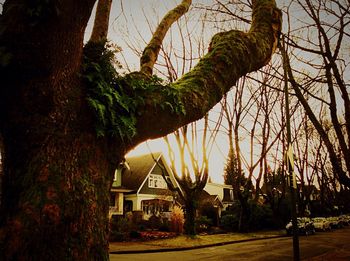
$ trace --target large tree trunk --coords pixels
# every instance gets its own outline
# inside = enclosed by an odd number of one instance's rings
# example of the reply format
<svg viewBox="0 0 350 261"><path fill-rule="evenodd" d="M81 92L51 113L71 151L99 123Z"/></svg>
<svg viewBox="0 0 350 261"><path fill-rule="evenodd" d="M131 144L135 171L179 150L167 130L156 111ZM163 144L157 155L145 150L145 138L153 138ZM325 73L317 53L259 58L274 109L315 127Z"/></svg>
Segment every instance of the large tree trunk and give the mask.
<svg viewBox="0 0 350 261"><path fill-rule="evenodd" d="M239 77L267 63L274 49L280 22L274 2L256 1L255 21L249 34L230 32L229 40L220 33L212 44L211 54L205 58L195 70L175 85L187 114L176 114L169 108L161 108L166 92L145 93L146 105L138 109L143 113L137 120L137 135L127 143L116 137L97 138L94 127L94 117L86 103L86 91L80 78L84 32L95 0L75 1L62 0L41 1L7 0L3 7L3 14L0 18L0 129L3 142L2 146L4 171L2 189L0 228L0 251L2 260L108 260L108 195L113 172L115 167L129 149L146 139L167 134L187 123L204 116L209 109L214 106ZM228 60L224 59L227 44L235 44L236 39L240 43ZM209 71L214 68L217 74L222 70L223 74L214 81ZM233 66L231 74L224 71L226 60ZM209 75L210 79L200 81L202 73ZM154 100L159 100L158 106L154 106ZM215 97L206 102L208 95ZM216 69L210 64L217 64Z"/></svg>
<svg viewBox="0 0 350 261"><path fill-rule="evenodd" d="M83 133L79 135L59 133L56 135L62 135L62 139L43 137L49 141L38 148L31 146L21 146L17 141L29 143L23 137L27 128L23 131L12 129L17 135L10 135L14 142L5 143L6 152L5 165L6 178L4 184L2 210L6 214L2 216L1 225L5 227L1 232L1 243L7 245L1 246L2 252L10 260L108 260L108 207L110 178L108 174L112 173L111 165L112 159L107 157L108 153L107 146L97 143L95 137ZM10 140L6 136L4 140Z"/></svg>
<svg viewBox="0 0 350 261"><path fill-rule="evenodd" d="M191 199L190 197L186 200L185 205L185 216L184 229L184 233L191 236L196 235L196 228L195 223L197 207L198 204L195 199Z"/></svg>
<svg viewBox="0 0 350 261"><path fill-rule="evenodd" d="M79 77L81 65L83 33L90 14L88 7L82 7L74 1L60 8L71 8L76 13L70 17L43 14L39 17L29 18L25 13L28 7L11 9L10 2L4 8L4 12L11 12L18 26L12 26L12 20L5 21L5 37L1 37L1 43L13 57L10 64L1 73L2 85L1 96L7 98L1 100L1 129L3 137L4 155L4 172L1 210L0 251L2 260L108 260L108 208L110 176L113 166L123 155L122 148L110 152L110 144L105 140L97 140L93 126L91 113L86 106L84 89ZM44 25L38 23L42 18L47 21Z"/></svg>

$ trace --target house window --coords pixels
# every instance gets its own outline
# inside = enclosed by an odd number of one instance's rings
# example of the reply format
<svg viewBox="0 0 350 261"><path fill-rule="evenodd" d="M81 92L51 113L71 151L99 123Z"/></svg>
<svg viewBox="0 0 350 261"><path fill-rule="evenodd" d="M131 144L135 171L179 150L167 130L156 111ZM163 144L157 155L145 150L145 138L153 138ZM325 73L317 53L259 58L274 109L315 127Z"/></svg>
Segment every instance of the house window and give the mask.
<svg viewBox="0 0 350 261"><path fill-rule="evenodd" d="M149 178L148 183L149 188L154 188L167 189L167 185L165 181L162 176L153 174L150 174Z"/></svg>

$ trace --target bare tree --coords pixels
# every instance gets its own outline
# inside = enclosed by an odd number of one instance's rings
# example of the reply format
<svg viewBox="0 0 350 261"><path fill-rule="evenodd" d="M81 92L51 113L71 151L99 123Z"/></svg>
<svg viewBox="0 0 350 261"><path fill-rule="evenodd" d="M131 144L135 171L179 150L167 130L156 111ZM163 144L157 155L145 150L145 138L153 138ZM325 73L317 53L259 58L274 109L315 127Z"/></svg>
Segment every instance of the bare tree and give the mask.
<svg viewBox="0 0 350 261"><path fill-rule="evenodd" d="M171 161L171 169L180 187L177 190L181 200L184 204L185 208L185 222L184 226L185 234L190 235L196 235L195 219L197 216L197 211L199 208L201 196L209 177L209 163L208 159L212 145L213 145L219 124L215 125L214 129L209 129L208 116L204 117L204 126L202 131L198 130L196 122L191 124L192 125L185 126L174 132L178 150L179 157L176 161L174 150L175 151L167 136L165 139L167 143ZM190 158L186 160L186 154ZM181 165L178 169L177 164Z"/></svg>
<svg viewBox="0 0 350 261"><path fill-rule="evenodd" d="M349 68L346 59L349 58L346 50L349 37L348 29L349 25L349 3L342 1L309 1L303 2L297 1L298 6L302 8L307 19L311 21L310 26L297 28L293 31L300 34L295 37L291 32L286 39L290 51L289 56L303 63L310 69L308 74L300 71L296 65L291 65L290 60L287 55L287 50L282 50L288 72L289 80L297 96L310 120L318 132L326 147L336 176L340 183L348 187L350 186L350 179L348 175L350 167L349 131L350 102L345 73ZM331 120L336 138L335 141L327 134L320 118L318 118L315 111L323 104L329 108L328 116ZM290 48L293 48L311 58L305 61L296 56ZM304 99L306 94L310 97L309 100ZM310 36L316 32L317 35L313 38ZM316 38L317 42L311 40ZM298 80L295 79L297 74ZM341 155L340 159L337 154Z"/></svg>
<svg viewBox="0 0 350 261"><path fill-rule="evenodd" d="M229 150L225 172L225 182L233 186L234 194L235 198L240 202L241 207L240 222L239 229L244 231L244 221L249 219L248 207L248 201L252 196L253 192L255 193L255 200L258 201L260 193L260 182L268 167L268 154L280 137L283 129L278 130L275 136L270 140L273 119L272 112L275 104L280 100L274 96L277 94L271 89L268 88L269 81L273 79L267 73L262 73L262 83L260 84L245 78L241 79L236 85L236 88L230 92L222 103L223 109L225 115L227 136L229 141ZM246 161L246 157L241 151L242 143L246 148L249 143L250 153L250 159ZM256 179L256 189L253 191L253 185L254 171L257 167L259 170ZM244 132L249 136L249 141L244 140ZM258 154L254 154L254 150L259 150ZM247 176L244 175L245 169L247 170Z"/></svg>

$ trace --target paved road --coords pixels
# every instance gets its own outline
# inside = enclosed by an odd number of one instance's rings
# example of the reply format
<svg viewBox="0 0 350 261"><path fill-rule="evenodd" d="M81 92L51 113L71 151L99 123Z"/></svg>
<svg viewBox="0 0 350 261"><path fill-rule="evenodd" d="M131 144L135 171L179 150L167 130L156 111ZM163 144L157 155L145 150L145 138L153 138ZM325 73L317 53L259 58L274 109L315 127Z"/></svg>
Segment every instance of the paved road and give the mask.
<svg viewBox="0 0 350 261"><path fill-rule="evenodd" d="M265 240L232 244L223 246L175 252L149 253L145 254L116 254L110 255L110 261L116 261L130 260L135 261L179 261L208 260L219 260L274 261L284 261L293 260L292 241L291 237ZM313 261L350 261L350 227L336 230L330 232L321 232L311 236L302 236L299 238L300 242L300 255L302 260Z"/></svg>

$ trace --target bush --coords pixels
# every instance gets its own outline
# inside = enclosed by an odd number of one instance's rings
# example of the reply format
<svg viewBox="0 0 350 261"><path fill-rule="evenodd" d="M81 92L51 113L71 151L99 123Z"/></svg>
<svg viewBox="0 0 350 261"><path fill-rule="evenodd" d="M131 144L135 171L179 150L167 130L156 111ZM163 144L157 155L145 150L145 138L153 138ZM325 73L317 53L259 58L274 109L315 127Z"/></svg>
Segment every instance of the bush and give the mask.
<svg viewBox="0 0 350 261"><path fill-rule="evenodd" d="M126 241L127 239L127 237L125 233L116 231L111 231L109 235L109 241L112 242L119 242Z"/></svg>
<svg viewBox="0 0 350 261"><path fill-rule="evenodd" d="M183 211L180 207L176 206L175 206L171 214L170 225L170 231L178 233L178 234L183 232L184 219L184 215Z"/></svg>
<svg viewBox="0 0 350 261"><path fill-rule="evenodd" d="M237 215L235 214L226 214L222 216L221 219L220 224L221 222L221 226L224 230L232 232L233 231L237 231L238 229L239 219Z"/></svg>
<svg viewBox="0 0 350 261"><path fill-rule="evenodd" d="M212 220L207 217L208 216L202 216L196 219L196 231L199 232L207 232L212 225Z"/></svg>
<svg viewBox="0 0 350 261"><path fill-rule="evenodd" d="M248 221L248 225L251 230L253 230L270 229L275 228L272 211L268 206L256 204L255 202L251 202L249 203L250 211L250 216Z"/></svg>
<svg viewBox="0 0 350 261"><path fill-rule="evenodd" d="M110 229L109 240L112 241L123 241L127 240L129 231L130 231L132 225L129 219L119 216L112 216L112 217L110 221Z"/></svg>
<svg viewBox="0 0 350 261"><path fill-rule="evenodd" d="M245 213L247 214L242 221L244 228L251 231L265 229L272 229L279 228L279 225L283 223L274 219L272 210L269 206L265 205L258 204L253 201L248 201L248 208ZM227 231L238 231L240 212L240 206L236 205L227 211L223 211L221 219L221 227Z"/></svg>
<svg viewBox="0 0 350 261"><path fill-rule="evenodd" d="M112 216L111 220L110 221L110 227L111 231L122 232L127 232L130 228L131 224L128 219L123 217L117 216Z"/></svg>
<svg viewBox="0 0 350 261"><path fill-rule="evenodd" d="M211 220L211 226L216 226L219 224L217 208L216 208L210 203L208 202L202 205L201 204L200 210L200 214L201 216L205 216L209 219Z"/></svg>
<svg viewBox="0 0 350 261"><path fill-rule="evenodd" d="M163 219L163 221L159 228L159 231L166 232L170 232L170 228L169 221L167 219Z"/></svg>
<svg viewBox="0 0 350 261"><path fill-rule="evenodd" d="M153 230L158 230L162 224L162 220L161 218L154 215L153 215L149 218L148 223L148 227Z"/></svg>

